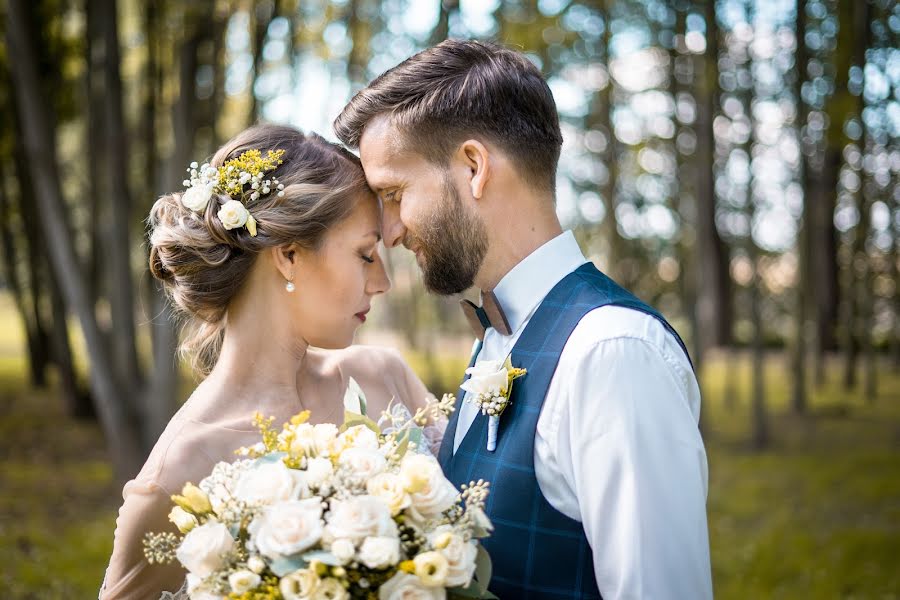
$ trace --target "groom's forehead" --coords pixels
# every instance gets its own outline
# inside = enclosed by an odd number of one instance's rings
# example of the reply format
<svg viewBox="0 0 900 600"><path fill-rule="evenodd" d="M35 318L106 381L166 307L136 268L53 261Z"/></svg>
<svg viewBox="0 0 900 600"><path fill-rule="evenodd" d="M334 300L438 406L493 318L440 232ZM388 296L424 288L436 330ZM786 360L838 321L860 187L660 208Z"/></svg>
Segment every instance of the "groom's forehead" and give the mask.
<svg viewBox="0 0 900 600"><path fill-rule="evenodd" d="M367 126L361 136L359 146L360 157L370 186L376 190L394 184L414 161L415 155L407 148L402 135L398 128L391 123L387 115L374 118Z"/></svg>

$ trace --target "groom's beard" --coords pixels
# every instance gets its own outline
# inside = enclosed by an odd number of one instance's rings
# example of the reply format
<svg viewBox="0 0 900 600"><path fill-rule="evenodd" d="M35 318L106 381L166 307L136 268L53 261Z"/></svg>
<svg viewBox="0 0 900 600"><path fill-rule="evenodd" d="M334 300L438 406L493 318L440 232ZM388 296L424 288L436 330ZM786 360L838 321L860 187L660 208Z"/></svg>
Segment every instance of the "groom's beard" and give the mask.
<svg viewBox="0 0 900 600"><path fill-rule="evenodd" d="M443 198L436 210L420 229L418 235L408 232L403 246L418 249L422 256L421 267L425 286L429 291L441 295L459 294L473 286L475 277L482 265L487 249L487 228L476 215L467 212L453 183L445 178Z"/></svg>

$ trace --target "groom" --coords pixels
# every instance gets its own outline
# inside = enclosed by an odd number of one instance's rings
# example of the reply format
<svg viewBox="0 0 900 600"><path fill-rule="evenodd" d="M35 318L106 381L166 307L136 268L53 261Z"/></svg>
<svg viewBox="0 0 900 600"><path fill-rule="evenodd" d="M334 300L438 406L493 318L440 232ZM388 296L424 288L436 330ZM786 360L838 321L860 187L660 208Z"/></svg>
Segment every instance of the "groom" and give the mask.
<svg viewBox="0 0 900 600"><path fill-rule="evenodd" d="M447 428L438 459L455 485L482 478L492 483L486 510L496 529L484 544L495 566L490 590L502 598L667 598L693 600L712 597L706 514L707 460L698 428L700 393L685 347L673 328L655 311L601 273L584 257L571 232L563 232L555 212L555 180L562 139L553 96L540 73L523 55L490 43L449 40L417 54L381 75L353 98L333 124L337 135L347 146L358 147L369 184L384 202L384 242L391 247L401 244L415 253L427 288L438 294L457 294L473 286L480 288L483 306L468 315L478 338L472 362L507 358L528 373L513 385L512 403L500 417L496 450L487 450L488 419L470 403L459 402Z"/></svg>

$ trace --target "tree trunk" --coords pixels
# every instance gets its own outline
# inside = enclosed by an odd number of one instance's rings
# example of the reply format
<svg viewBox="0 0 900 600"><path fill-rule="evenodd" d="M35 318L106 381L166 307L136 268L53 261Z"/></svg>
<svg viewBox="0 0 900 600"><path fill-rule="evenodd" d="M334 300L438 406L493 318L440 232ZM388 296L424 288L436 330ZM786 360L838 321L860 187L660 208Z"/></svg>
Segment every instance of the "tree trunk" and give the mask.
<svg viewBox="0 0 900 600"><path fill-rule="evenodd" d="M48 258L57 276L68 306L72 307L79 318L91 360L91 381L98 414L105 433L118 479L123 480L136 472L143 458L131 416L123 400L123 394L95 319L89 293L80 272L73 241L65 221L65 208L58 175L55 138L48 106L40 88L33 36L29 36L26 0L11 0L7 3L6 22L7 49L17 59L10 62L28 168L35 188L35 200L41 217L40 222L45 238L54 241L48 245Z"/></svg>
<svg viewBox="0 0 900 600"><path fill-rule="evenodd" d="M619 165L618 160L621 153L621 147L616 136L613 120L614 100L614 82L609 68L611 55L610 51L612 14L611 10L612 2L606 0L602 14L604 22L603 44L608 75L607 85L597 92L597 120L607 137L605 160L608 172L608 178L603 190L604 216L602 224L602 230L607 252L607 273L613 280L622 281L624 274L619 267L624 254L624 241L618 230L616 207Z"/></svg>
<svg viewBox="0 0 900 600"><path fill-rule="evenodd" d="M119 71L120 67L117 4L117 0L102 0L100 27L104 46L105 131L106 135L109 190L111 194L110 212L111 232L108 258L109 262L110 285L109 294L112 318L111 341L115 360L128 398L135 398L142 384L137 352L134 310L134 283L130 260L131 256L130 231L132 223L131 196L128 185L129 169L127 132L124 120L122 86Z"/></svg>
<svg viewBox="0 0 900 600"><path fill-rule="evenodd" d="M439 5L439 13L438 20L430 36L429 45L433 46L445 40L449 37L449 26L451 15L458 14L459 8L459 0L440 0Z"/></svg>
<svg viewBox="0 0 900 600"><path fill-rule="evenodd" d="M795 37L797 41L795 93L799 110L798 141L801 149L800 162L800 181L803 192L803 207L797 242L797 276L795 284L794 297L795 304L794 333L788 377L791 382L791 406L794 414L805 414L807 405L806 374L806 329L808 298L807 287L810 258L810 251L808 230L810 226L810 165L809 154L814 151L814 144L804 144L804 132L808 117L808 110L801 93L802 86L806 78L808 57L804 40L806 31L806 0L796 0L796 24Z"/></svg>
<svg viewBox="0 0 900 600"><path fill-rule="evenodd" d="M713 127L718 95L718 30L716 18L716 2L710 1L705 3L705 18L707 26L707 44L706 53L702 60L698 84L697 129L698 136L697 151L697 254L699 270L698 297L696 307L702 335L701 346L704 349L729 343L731 326L729 265L726 248L719 234L716 223L716 198L714 172L716 142Z"/></svg>

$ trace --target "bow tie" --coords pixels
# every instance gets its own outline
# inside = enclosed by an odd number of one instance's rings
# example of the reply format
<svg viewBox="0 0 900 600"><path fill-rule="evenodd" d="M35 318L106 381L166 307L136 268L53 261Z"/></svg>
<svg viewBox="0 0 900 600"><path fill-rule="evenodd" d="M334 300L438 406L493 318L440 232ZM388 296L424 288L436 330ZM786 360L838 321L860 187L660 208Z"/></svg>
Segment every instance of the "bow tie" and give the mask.
<svg viewBox="0 0 900 600"><path fill-rule="evenodd" d="M477 306L473 302L464 299L460 301L460 305L473 332L478 339L483 341L487 327L492 327L499 333L506 336L511 335L512 331L500 304L493 292L488 291L481 294L482 306Z"/></svg>

